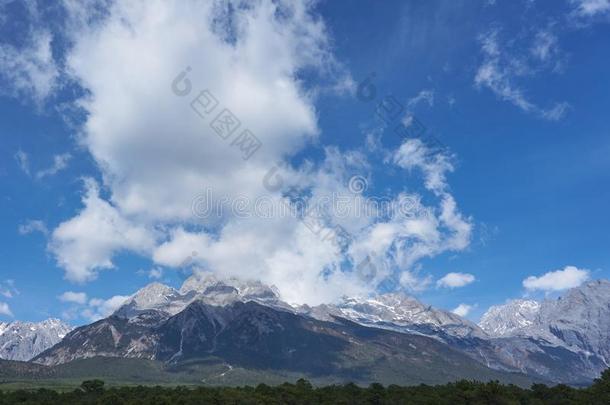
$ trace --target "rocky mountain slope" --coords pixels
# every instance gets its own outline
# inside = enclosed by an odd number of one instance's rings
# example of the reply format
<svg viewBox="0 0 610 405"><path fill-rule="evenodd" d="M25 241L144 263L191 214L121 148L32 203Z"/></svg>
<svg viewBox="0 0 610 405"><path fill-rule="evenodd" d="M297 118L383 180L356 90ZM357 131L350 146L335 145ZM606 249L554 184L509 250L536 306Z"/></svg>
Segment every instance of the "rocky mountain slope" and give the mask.
<svg viewBox="0 0 610 405"><path fill-rule="evenodd" d="M16 322L6 323L0 322L0 359L25 361L30 359L59 342L66 334L72 330L72 327L57 319L48 319L44 321L36 323L15 321Z"/></svg>
<svg viewBox="0 0 610 405"><path fill-rule="evenodd" d="M602 367L610 367L610 280L597 280L586 283L579 287L571 289L564 295L556 299L548 299L540 303L533 301L511 301L504 305L493 307L483 316L480 325L491 337L519 337L537 341L552 346L568 350L579 356L590 358L596 358Z"/></svg>
<svg viewBox="0 0 610 405"><path fill-rule="evenodd" d="M610 282L602 280L589 283L570 291L562 298L544 301L516 300L490 308L478 325L449 312L428 306L409 296L394 293L364 298L345 298L338 303L315 306L292 306L282 301L276 289L257 282L222 280L209 276L191 276L178 290L155 282L138 291L110 317L72 332L60 343L37 357L36 362L53 365L98 356L149 359L169 364L180 364L211 356L224 367L281 369L317 373L344 373L345 364L357 364L369 373L378 366L383 373L396 366L381 346L386 344L398 351L394 354L416 363L431 355L428 362L436 366L445 363L426 347L444 348L469 360L460 359L468 368L474 364L502 372L522 373L545 380L575 384L587 384L608 367L608 351L610 347ZM376 353L374 363L366 363L367 353ZM403 341L403 347L394 347L390 342ZM338 368L328 369L329 358ZM419 348L409 353L409 343ZM417 345L412 339L422 339Z"/></svg>
<svg viewBox="0 0 610 405"><path fill-rule="evenodd" d="M338 317L348 319L363 325L371 326L401 331L407 333L415 333L442 339L446 335L461 337L474 337L485 338L485 334L477 325L455 314L426 305L414 298L401 293L388 293L369 298L344 298L337 304L325 304L314 307L303 306L299 307L299 311L317 319L328 320Z"/></svg>
<svg viewBox="0 0 610 405"><path fill-rule="evenodd" d="M495 371L442 343L427 337L368 327L348 321L328 322L262 305L254 301L242 302L238 300L224 306L213 306L199 300L193 302L180 312L154 325L138 320L140 316L149 317L146 312L129 319L113 316L74 330L60 343L39 355L34 361L47 365L57 365L81 359L99 356L155 360L177 366L187 364L223 364L227 373L234 368L265 373L300 373L307 376L331 378L337 381L353 381L367 383L374 381L399 384L432 383L468 378L487 380L497 378L504 381L524 382L528 379L521 375Z"/></svg>
<svg viewBox="0 0 610 405"><path fill-rule="evenodd" d="M525 328L533 323L540 310L540 303L533 300L518 300L512 300L503 305L493 306L489 308L480 320L479 325L485 332L494 337L499 337L512 336L517 334L516 332Z"/></svg>
<svg viewBox="0 0 610 405"><path fill-rule="evenodd" d="M150 284L137 292L114 314L119 317L132 318L145 313L151 314L152 309L156 318L174 315L181 311L192 302L199 301L212 305L223 306L236 302L254 301L266 306L290 312L306 315L319 320L332 321L337 317L351 320L360 324L437 337L447 334L462 337L469 336L484 337L485 333L475 324L450 312L436 309L402 293L383 294L372 298L345 298L337 304L325 304L313 307L304 306L292 306L282 300L276 288L254 281L246 281L235 279L222 280L210 275L193 275L186 280L179 290L157 283ZM147 317L138 317L138 322L144 322Z"/></svg>

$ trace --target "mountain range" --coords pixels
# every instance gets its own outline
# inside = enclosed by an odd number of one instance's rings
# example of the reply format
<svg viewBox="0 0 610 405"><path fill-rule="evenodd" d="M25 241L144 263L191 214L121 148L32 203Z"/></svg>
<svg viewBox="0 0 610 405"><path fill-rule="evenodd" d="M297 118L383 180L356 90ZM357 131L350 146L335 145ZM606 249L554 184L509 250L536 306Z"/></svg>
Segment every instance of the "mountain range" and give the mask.
<svg viewBox="0 0 610 405"><path fill-rule="evenodd" d="M478 325L450 312L428 306L405 294L393 293L363 298L346 297L338 303L313 306L295 306L282 301L276 288L256 282L192 275L177 289L158 283L152 283L136 292L112 316L72 330L41 353L32 353L34 363L54 368L99 358L146 362L157 365L155 369L178 370L192 377L193 373L205 373L209 381L221 384L231 382L280 381L288 376L305 375L325 382L354 381L365 383L373 381L401 384L446 382L462 378L493 379L524 384L535 381L588 384L610 365L610 282L605 280L592 281L571 290L561 297L542 301L514 300L488 309ZM29 354L17 359L27 359Z"/></svg>
<svg viewBox="0 0 610 405"><path fill-rule="evenodd" d="M0 359L26 361L28 360L62 340L66 334L74 328L59 320L51 318L38 323L16 321L9 323L0 322Z"/></svg>

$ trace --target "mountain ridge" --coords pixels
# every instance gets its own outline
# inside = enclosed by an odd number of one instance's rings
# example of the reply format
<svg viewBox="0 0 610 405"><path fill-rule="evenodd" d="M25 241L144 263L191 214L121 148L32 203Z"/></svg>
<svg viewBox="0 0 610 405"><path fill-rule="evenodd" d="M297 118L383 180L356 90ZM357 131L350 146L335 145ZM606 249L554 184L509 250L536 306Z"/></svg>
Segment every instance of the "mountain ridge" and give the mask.
<svg viewBox="0 0 610 405"><path fill-rule="evenodd" d="M515 379L523 381L527 379L523 375L492 370L460 352L432 338L364 326L348 320L332 322L322 321L296 313L280 310L252 301L245 302L237 301L225 306L214 306L195 300L182 311L153 326L118 316L112 316L92 324L75 329L60 343L37 356L36 363L52 366L99 356L122 358L126 357L158 361L171 365L198 364L212 361L233 368L272 373L284 371L322 378L336 378L342 381L401 383L430 383L468 378L484 379L491 377L507 381Z"/></svg>
<svg viewBox="0 0 610 405"><path fill-rule="evenodd" d="M345 297L336 303L313 306L289 304L281 300L278 290L258 282L233 279L224 280L207 275L192 275L177 289L158 283L152 283L139 290L109 317L73 330L58 344L36 356L35 362L53 365L100 356L139 358L178 364L200 356L219 356L227 362L235 362L232 352L245 356L252 347L257 347L258 363L242 364L249 367L262 366L263 360L273 358L274 352L263 346L241 345L235 337L247 338L248 332L262 339L272 332L295 344L311 345L292 333L291 328L300 328L304 325L316 325L317 339L323 341L329 336L358 331L373 334L429 339L428 345L442 345L498 372L523 373L540 379L573 384L587 384L608 367L608 349L610 345L610 282L603 280L590 282L569 291L558 299L541 302L530 300L514 300L490 308L477 325L455 314L424 304L415 298L401 293L390 293L367 297ZM364 345L370 345L370 351L375 353L377 343L365 340ZM235 343L231 351L222 351L228 341ZM265 367L285 368L280 362ZM345 330L346 325L358 325L358 329ZM351 343L358 341L358 336L350 336ZM331 349L326 356L327 360L333 357ZM287 351L298 350L287 344Z"/></svg>
<svg viewBox="0 0 610 405"><path fill-rule="evenodd" d="M526 300L510 301L503 305L491 307L483 316L479 325L492 337L522 337L540 340L559 347L588 356L594 355L599 357L606 366L610 366L610 280L595 280L587 282L580 286L569 290L563 295L553 299L546 299L541 302Z"/></svg>
<svg viewBox="0 0 610 405"><path fill-rule="evenodd" d="M73 328L69 325L55 318L50 318L39 322L29 322L15 321L8 323L0 322L0 359L26 361L59 342Z"/></svg>

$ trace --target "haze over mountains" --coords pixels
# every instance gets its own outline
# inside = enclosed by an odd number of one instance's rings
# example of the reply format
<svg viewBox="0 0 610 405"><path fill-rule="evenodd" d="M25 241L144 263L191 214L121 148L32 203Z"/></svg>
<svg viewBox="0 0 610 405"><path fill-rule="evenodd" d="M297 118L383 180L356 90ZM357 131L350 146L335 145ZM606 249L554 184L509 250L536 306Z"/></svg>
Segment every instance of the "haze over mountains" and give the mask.
<svg viewBox="0 0 610 405"><path fill-rule="evenodd" d="M33 324L13 323L11 327L3 323L0 335L3 359L32 360L37 363L54 366L99 356L151 360L173 367L186 364L213 364L229 373L234 369L244 370L253 382L261 369L269 376L292 372L344 381L353 380L364 382L378 380L395 383L441 382L462 378L497 378L507 382L526 378L575 384L588 384L610 365L610 282L606 280L591 281L569 291L560 298L542 301L516 300L489 309L477 325L455 314L428 306L407 295L394 293L365 298L345 298L338 303L315 306L293 306L281 300L277 290L262 283L193 275L178 289L158 283L152 283L136 292L110 317L69 331L70 327L56 320Z"/></svg>

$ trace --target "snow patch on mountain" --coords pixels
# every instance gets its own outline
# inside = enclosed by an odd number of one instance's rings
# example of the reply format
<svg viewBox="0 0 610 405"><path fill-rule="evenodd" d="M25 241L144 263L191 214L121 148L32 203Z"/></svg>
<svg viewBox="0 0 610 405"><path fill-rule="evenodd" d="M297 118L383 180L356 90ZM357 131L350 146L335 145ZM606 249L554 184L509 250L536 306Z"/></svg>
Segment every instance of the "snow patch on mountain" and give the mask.
<svg viewBox="0 0 610 405"><path fill-rule="evenodd" d="M541 302L522 300L511 301L506 304L492 307L484 314L479 325L490 335L496 337L518 336L544 341L553 345L562 347L588 356L595 355L602 359L606 365L610 365L610 280L597 280L586 283L579 287L571 289L563 296L553 299L548 299Z"/></svg>
<svg viewBox="0 0 610 405"><path fill-rule="evenodd" d="M276 289L258 282L235 279L220 279L211 275L195 274L187 279L179 289L157 283L153 283L136 292L114 315L125 318L138 325L157 324L182 311L190 304L196 301L215 306L224 307L236 302L254 301L268 307L296 313L320 320L339 323L344 319L363 325L431 337L444 342L493 368L531 372L563 381L568 377L556 372L562 368L555 363L551 370L546 361L565 362L578 369L579 378L595 378L610 358L610 282L603 280L592 282L571 290L564 297L540 302L532 300L513 300L490 308L477 325L455 314L423 304L415 298L401 293L390 293L366 297L346 297L338 302L310 307L306 305L292 306L283 301Z"/></svg>
<svg viewBox="0 0 610 405"><path fill-rule="evenodd" d="M168 316L174 315L180 312L191 303L198 300L210 305L225 306L238 301L244 302L253 301L276 308L293 311L292 307L281 300L277 288L267 286L257 281L249 281L232 278L223 280L209 274L194 274L187 279L178 290L160 283L152 283L136 292L126 303L117 310L114 315L126 318L133 318L147 311L158 311Z"/></svg>
<svg viewBox="0 0 610 405"><path fill-rule="evenodd" d="M469 336L484 337L485 333L475 324L453 313L434 308L402 293L388 293L368 298L352 298L346 297L338 303L333 305L322 305L314 307L303 306L300 310L313 317L325 320L331 320L335 317L341 317L365 325L398 330L406 332L423 334L431 336L436 336L441 332L460 337Z"/></svg>
<svg viewBox="0 0 610 405"><path fill-rule="evenodd" d="M152 283L138 291L120 308L115 312L116 316L143 321L142 313L153 311L169 316L179 313L191 303L198 300L210 305L225 306L238 301L244 302L252 301L281 310L303 314L319 320L335 321L335 317L344 318L363 325L380 327L433 336L443 333L461 337L466 336L485 337L485 333L476 325L450 312L436 309L402 293L389 293L367 298L354 298L346 297L338 303L321 305L314 307L304 306L292 306L281 300L279 291L272 286L268 286L258 281L239 280L235 278L221 279L209 274L194 274L186 280L178 290L159 283Z"/></svg>
<svg viewBox="0 0 610 405"><path fill-rule="evenodd" d="M510 301L503 305L492 306L488 310L482 317L479 326L491 336L496 337L514 336L535 322L541 307L539 302L532 300L515 299Z"/></svg>
<svg viewBox="0 0 610 405"><path fill-rule="evenodd" d="M63 339L63 337L73 329L71 326L57 319L52 318L37 323L16 321L9 323L0 322L0 359L25 361L29 360L45 350L53 346Z"/></svg>

